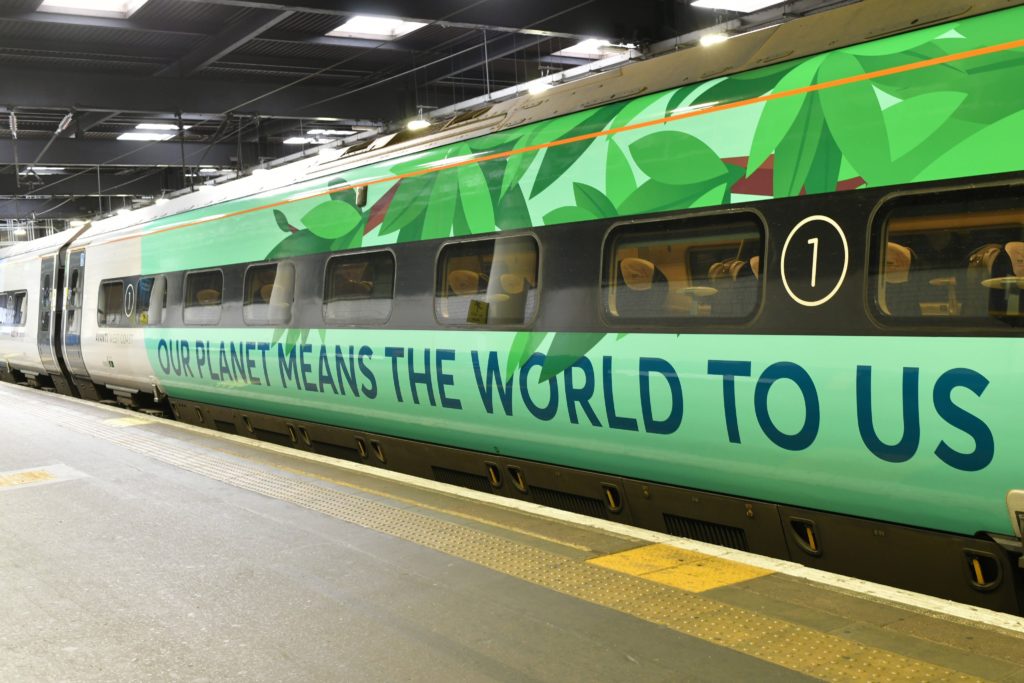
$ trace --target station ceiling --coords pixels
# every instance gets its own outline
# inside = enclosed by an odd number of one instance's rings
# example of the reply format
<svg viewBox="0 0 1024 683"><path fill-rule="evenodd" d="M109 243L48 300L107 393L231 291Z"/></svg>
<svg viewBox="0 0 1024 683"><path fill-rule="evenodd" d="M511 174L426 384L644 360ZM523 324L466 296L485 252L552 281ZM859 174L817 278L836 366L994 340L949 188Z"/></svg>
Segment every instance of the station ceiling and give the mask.
<svg viewBox="0 0 1024 683"><path fill-rule="evenodd" d="M296 138L317 142L355 132L386 128L416 116L622 52L628 43L641 58L648 46L679 35L695 37L722 23L779 21L853 0L791 0L755 14L694 8L689 0L301 0L128 0L111 12L53 11L51 3L78 5L84 0L0 0L0 220L63 219L90 216L196 183L206 175L227 171L240 172L303 149ZM394 39L335 32L350 19L360 15L389 16L424 24ZM610 43L585 56L571 50L581 41L597 37ZM148 133L168 140L125 140Z"/></svg>

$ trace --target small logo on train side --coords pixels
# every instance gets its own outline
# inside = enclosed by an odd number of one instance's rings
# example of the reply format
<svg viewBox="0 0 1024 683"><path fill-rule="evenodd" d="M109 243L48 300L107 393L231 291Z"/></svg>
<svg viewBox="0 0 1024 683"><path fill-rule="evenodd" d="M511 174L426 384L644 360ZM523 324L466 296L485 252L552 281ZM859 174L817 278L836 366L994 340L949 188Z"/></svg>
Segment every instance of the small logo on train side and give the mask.
<svg viewBox="0 0 1024 683"><path fill-rule="evenodd" d="M829 301L839 290L845 279L849 264L849 247L843 230L837 222L825 215L814 215L806 218L796 225L789 234L783 247L780 266L783 284L790 297L798 304L809 307L819 306Z"/></svg>
<svg viewBox="0 0 1024 683"><path fill-rule="evenodd" d="M134 315L136 304L136 294L134 285L129 283L125 288L124 299L124 310L126 317L130 319Z"/></svg>

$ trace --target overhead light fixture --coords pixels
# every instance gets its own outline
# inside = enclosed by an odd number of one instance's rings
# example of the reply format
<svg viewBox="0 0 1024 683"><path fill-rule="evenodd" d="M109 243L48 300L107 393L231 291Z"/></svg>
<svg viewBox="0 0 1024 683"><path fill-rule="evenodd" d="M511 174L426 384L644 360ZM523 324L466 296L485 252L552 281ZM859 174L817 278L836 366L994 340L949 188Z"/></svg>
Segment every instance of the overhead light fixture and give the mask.
<svg viewBox="0 0 1024 683"><path fill-rule="evenodd" d="M220 169L208 167L201 167L198 174L208 176L219 175L223 172Z"/></svg>
<svg viewBox="0 0 1024 683"><path fill-rule="evenodd" d="M87 221L79 219L69 221L69 227L74 229L84 227Z"/></svg>
<svg viewBox="0 0 1024 683"><path fill-rule="evenodd" d="M282 144L289 145L298 145L313 144L314 140L310 138L299 136L296 136L285 139Z"/></svg>
<svg viewBox="0 0 1024 683"><path fill-rule="evenodd" d="M309 135L318 136L347 136L354 135L357 131L352 130L322 129L315 129L307 131Z"/></svg>
<svg viewBox="0 0 1024 683"><path fill-rule="evenodd" d="M407 129L411 131L419 131L427 128L431 125L430 122L425 119L420 114L416 119L410 120L407 124Z"/></svg>
<svg viewBox="0 0 1024 683"><path fill-rule="evenodd" d="M27 235L27 230L23 227L18 227L12 232L16 236L23 236Z"/></svg>
<svg viewBox="0 0 1024 683"><path fill-rule="evenodd" d="M706 47L722 43L728 40L730 36L724 33L708 33L701 36L699 40L699 45Z"/></svg>
<svg viewBox="0 0 1024 683"><path fill-rule="evenodd" d="M774 5L783 4L784 0L694 0L690 4L694 7L706 9L715 9L743 13L748 13L757 11Z"/></svg>
<svg viewBox="0 0 1024 683"><path fill-rule="evenodd" d="M128 18L149 0L43 0L38 9L39 11L101 17Z"/></svg>
<svg viewBox="0 0 1024 683"><path fill-rule="evenodd" d="M18 175L28 175L32 174L37 175L51 175L62 174L66 172L66 168L62 167L44 166L29 166L20 171Z"/></svg>
<svg viewBox="0 0 1024 683"><path fill-rule="evenodd" d="M155 205L161 205L165 204L170 201L169 200L168 198L164 196L160 196L155 199L154 202Z"/></svg>
<svg viewBox="0 0 1024 683"><path fill-rule="evenodd" d="M126 206L119 209L115 212L119 215L126 215L130 213L131 213L132 209L131 208Z"/></svg>
<svg viewBox="0 0 1024 683"><path fill-rule="evenodd" d="M250 170L250 175L261 175L266 173L270 170L264 167L263 167L256 167Z"/></svg>
<svg viewBox="0 0 1024 683"><path fill-rule="evenodd" d="M553 53L553 56L560 56L584 59L597 59L630 49L636 49L636 45L631 43L625 44L615 44L608 40L595 38L588 38L576 44Z"/></svg>
<svg viewBox="0 0 1024 683"><path fill-rule="evenodd" d="M172 133L144 132L126 132L118 136L116 140L143 141L166 141L176 136Z"/></svg>
<svg viewBox="0 0 1024 683"><path fill-rule="evenodd" d="M326 34L327 36L356 38L392 40L425 26L425 22L406 21L399 18L364 15L356 15L341 25Z"/></svg>
<svg viewBox="0 0 1024 683"><path fill-rule="evenodd" d="M172 131L177 131L179 127L175 124L155 123L138 123L135 128L138 130L149 130ZM181 127L185 130L188 130L193 126L185 125Z"/></svg>

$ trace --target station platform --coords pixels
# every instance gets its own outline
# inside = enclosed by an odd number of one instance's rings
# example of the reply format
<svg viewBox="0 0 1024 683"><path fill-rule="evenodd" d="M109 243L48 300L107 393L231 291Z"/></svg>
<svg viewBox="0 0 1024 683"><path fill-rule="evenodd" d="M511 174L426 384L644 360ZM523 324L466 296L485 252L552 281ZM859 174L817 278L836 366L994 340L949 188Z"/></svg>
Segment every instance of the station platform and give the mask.
<svg viewBox="0 0 1024 683"><path fill-rule="evenodd" d="M482 494L15 386L0 384L0 681L142 681L433 681L928 680L1024 681L1024 620L802 568L791 564Z"/></svg>

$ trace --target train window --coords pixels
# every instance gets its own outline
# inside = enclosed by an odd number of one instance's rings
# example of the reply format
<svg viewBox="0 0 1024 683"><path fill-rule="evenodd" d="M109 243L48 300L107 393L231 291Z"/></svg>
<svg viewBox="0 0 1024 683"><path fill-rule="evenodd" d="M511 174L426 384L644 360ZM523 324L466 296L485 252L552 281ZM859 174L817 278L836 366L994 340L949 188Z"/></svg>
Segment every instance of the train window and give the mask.
<svg viewBox="0 0 1024 683"><path fill-rule="evenodd" d="M219 322L221 314L223 290L223 273L218 270L187 272L185 280L184 323L190 325L213 325Z"/></svg>
<svg viewBox="0 0 1024 683"><path fill-rule="evenodd" d="M41 308L39 326L39 331L43 333L48 333L50 328L50 322L52 307L51 302L52 276L49 274L44 275L40 291Z"/></svg>
<svg viewBox="0 0 1024 683"><path fill-rule="evenodd" d="M325 280L323 312L325 322L329 324L382 324L390 318L394 291L395 263L394 255L386 250L333 257L328 261Z"/></svg>
<svg viewBox="0 0 1024 683"><path fill-rule="evenodd" d="M1024 202L1019 193L986 189L898 198L878 213L871 287L875 312L882 318L930 324L1017 326L1024 324L1021 291L1024 286Z"/></svg>
<svg viewBox="0 0 1024 683"><path fill-rule="evenodd" d="M606 314L615 321L670 324L682 321L738 321L750 318L759 306L761 295L761 265L763 257L763 223L751 214L722 215L668 219L622 226L612 233L607 243L603 287Z"/></svg>
<svg viewBox="0 0 1024 683"><path fill-rule="evenodd" d="M138 285L138 302L136 315L138 324L142 326L157 326L163 324L163 317L167 302L167 281L165 276L160 276L140 278Z"/></svg>
<svg viewBox="0 0 1024 683"><path fill-rule="evenodd" d="M243 317L246 324L265 324L280 325L287 324L290 320L295 287L295 267L290 261L249 267L246 272L244 282Z"/></svg>
<svg viewBox="0 0 1024 683"><path fill-rule="evenodd" d="M125 289L123 281L104 282L100 286L99 298L97 308L97 322L100 327L121 326L126 322L124 309Z"/></svg>
<svg viewBox="0 0 1024 683"><path fill-rule="evenodd" d="M27 291L12 291L8 292L0 293L0 326L6 326L19 327L25 325L27 302Z"/></svg>
<svg viewBox="0 0 1024 683"><path fill-rule="evenodd" d="M521 325L533 317L537 309L538 261L538 245L532 237L510 237L448 244L442 248L438 262L435 302L435 314L439 322L451 324L499 325Z"/></svg>

